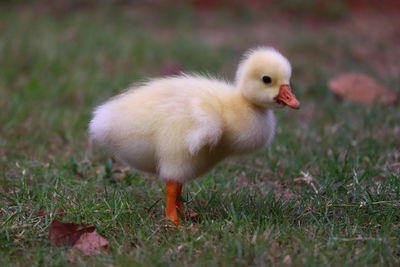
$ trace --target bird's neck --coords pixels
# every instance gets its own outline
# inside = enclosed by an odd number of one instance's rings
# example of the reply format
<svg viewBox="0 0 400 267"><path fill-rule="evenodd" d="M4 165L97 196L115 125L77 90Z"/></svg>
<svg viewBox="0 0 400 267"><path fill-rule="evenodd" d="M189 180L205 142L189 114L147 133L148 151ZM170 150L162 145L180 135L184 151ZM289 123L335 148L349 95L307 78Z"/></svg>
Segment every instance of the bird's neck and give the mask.
<svg viewBox="0 0 400 267"><path fill-rule="evenodd" d="M257 104L251 101L244 96L241 89L240 88L236 88L234 96L234 99L239 102L252 109L257 112L261 113L265 113L268 109L268 108Z"/></svg>

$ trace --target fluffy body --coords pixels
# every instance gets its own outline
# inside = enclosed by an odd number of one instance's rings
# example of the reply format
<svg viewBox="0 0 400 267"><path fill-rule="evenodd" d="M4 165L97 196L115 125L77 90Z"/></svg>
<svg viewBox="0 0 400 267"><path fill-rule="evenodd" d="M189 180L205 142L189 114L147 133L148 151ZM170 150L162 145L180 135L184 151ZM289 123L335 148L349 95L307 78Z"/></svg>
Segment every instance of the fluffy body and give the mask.
<svg viewBox="0 0 400 267"><path fill-rule="evenodd" d="M137 88L132 88L96 109L94 117L90 124L90 133L93 138L111 148L116 157L137 169L147 172L157 174L163 179L173 180L183 182L198 177L210 169L219 161L229 155L250 153L259 149L266 143L272 140L275 128L275 120L272 110L265 111L254 106L245 99L240 93L227 83L201 77L185 76L155 80Z"/></svg>
<svg viewBox="0 0 400 267"><path fill-rule="evenodd" d="M259 48L248 54L239 66L235 85L207 77L186 75L152 80L140 86L133 86L125 92L96 108L89 129L91 137L110 148L118 158L134 168L150 173L156 174L162 179L183 183L198 177L205 173L221 160L230 155L241 155L257 151L273 139L275 131L275 118L271 108L279 106L273 99L278 93L280 84L289 82L291 69L287 60L278 52L270 48ZM266 71L273 77L273 83L267 87L259 80Z"/></svg>

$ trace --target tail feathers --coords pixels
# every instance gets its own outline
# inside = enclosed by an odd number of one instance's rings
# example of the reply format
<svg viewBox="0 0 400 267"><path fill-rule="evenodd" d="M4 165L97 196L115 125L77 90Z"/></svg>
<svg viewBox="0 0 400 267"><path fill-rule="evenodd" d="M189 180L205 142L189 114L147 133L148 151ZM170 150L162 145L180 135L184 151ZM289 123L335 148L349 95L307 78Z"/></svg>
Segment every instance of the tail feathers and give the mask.
<svg viewBox="0 0 400 267"><path fill-rule="evenodd" d="M106 105L104 105L99 107L94 111L94 115L92 119L89 124L89 135L91 139L101 143L107 143L107 137L109 134L111 122L112 122L111 117L109 110L109 107Z"/></svg>

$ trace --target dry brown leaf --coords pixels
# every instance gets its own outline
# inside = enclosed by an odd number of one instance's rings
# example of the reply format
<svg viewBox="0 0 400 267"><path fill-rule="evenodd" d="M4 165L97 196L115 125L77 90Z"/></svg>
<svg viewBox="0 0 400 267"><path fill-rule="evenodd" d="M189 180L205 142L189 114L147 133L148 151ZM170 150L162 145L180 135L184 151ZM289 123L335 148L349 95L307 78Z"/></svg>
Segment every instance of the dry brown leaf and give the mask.
<svg viewBox="0 0 400 267"><path fill-rule="evenodd" d="M69 223L62 222L56 219L54 219L50 227L49 233L49 237L53 242L57 246L73 246L79 239L84 233L89 233L94 231L95 227L92 225Z"/></svg>
<svg viewBox="0 0 400 267"><path fill-rule="evenodd" d="M101 236L95 231L94 232L86 233L82 234L79 239L75 244L73 247L78 249L84 253L86 255L92 255L99 254L102 248L107 247L108 245L108 241Z"/></svg>
<svg viewBox="0 0 400 267"><path fill-rule="evenodd" d="M76 261L77 253L78 250L82 252L83 254L91 256L100 253L101 249L108 246L108 241L101 236L95 231L95 227L92 225L69 223L62 222L56 219L54 219L50 227L49 236L50 238L56 246L72 246L67 255L68 262L73 263Z"/></svg>
<svg viewBox="0 0 400 267"><path fill-rule="evenodd" d="M329 86L332 91L339 96L350 99L354 101L369 105L373 104L375 100L383 104L392 104L396 103L397 99L396 93L387 88L380 84L375 80L365 75L357 73L347 73L341 75L334 78L329 81Z"/></svg>

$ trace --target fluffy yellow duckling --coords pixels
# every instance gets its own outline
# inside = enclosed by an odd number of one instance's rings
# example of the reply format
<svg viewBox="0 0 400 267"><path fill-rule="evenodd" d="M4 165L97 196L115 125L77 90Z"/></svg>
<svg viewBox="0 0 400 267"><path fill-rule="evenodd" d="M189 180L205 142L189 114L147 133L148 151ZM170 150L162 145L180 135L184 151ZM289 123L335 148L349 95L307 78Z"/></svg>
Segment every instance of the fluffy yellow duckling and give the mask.
<svg viewBox="0 0 400 267"><path fill-rule="evenodd" d="M301 105L290 89L291 66L288 60L272 47L261 47L248 52L239 65L236 76L236 80L233 84L207 77L188 75L154 79L139 86L134 86L95 109L93 118L89 124L90 137L110 148L118 159L139 170L158 175L166 184L166 217L179 225L178 211L182 210L182 203L179 199L183 184L202 175L227 156L246 154L257 151L273 139L275 130L275 117L271 109L286 105L297 110Z"/></svg>

